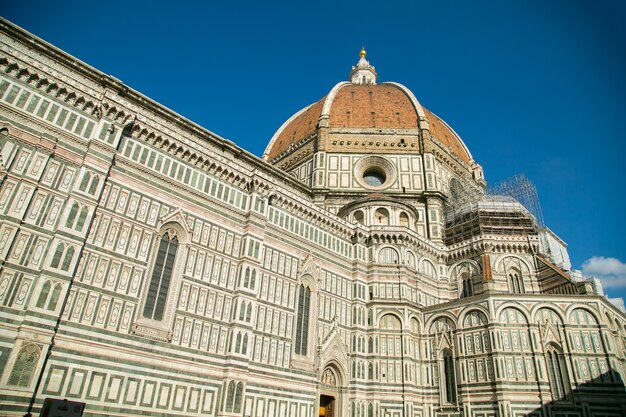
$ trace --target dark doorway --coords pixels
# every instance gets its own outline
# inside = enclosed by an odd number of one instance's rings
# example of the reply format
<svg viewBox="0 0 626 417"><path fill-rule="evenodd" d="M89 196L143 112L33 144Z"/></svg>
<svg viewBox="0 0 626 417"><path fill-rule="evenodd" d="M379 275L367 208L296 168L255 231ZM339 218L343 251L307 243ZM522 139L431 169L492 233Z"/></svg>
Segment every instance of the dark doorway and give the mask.
<svg viewBox="0 0 626 417"><path fill-rule="evenodd" d="M335 417L334 411L335 407L335 399L333 396L323 395L323 393L320 397L320 404L319 417Z"/></svg>

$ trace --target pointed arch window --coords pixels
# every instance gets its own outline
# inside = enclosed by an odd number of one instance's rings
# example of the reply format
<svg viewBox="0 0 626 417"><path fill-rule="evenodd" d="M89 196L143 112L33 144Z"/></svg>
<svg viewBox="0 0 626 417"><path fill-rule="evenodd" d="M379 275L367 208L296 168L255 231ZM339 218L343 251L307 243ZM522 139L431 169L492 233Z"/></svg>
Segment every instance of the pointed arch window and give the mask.
<svg viewBox="0 0 626 417"><path fill-rule="evenodd" d="M234 401L235 393L235 383L234 381L230 381L228 385L226 397L225 407L225 411L228 412L233 412Z"/></svg>
<svg viewBox="0 0 626 417"><path fill-rule="evenodd" d="M525 293L525 289L523 283L523 282L520 276L517 272L513 272L508 275L508 277L509 289L511 293L517 294L521 294Z"/></svg>
<svg viewBox="0 0 626 417"><path fill-rule="evenodd" d="M51 262L51 267L54 268L58 268L61 261L61 258L65 249L65 245L63 243L59 243L56 248L53 258Z"/></svg>
<svg viewBox="0 0 626 417"><path fill-rule="evenodd" d="M30 385L36 365L39 359L40 351L36 345L32 344L28 344L22 348L18 354L8 380L8 385L23 387L27 387Z"/></svg>
<svg viewBox="0 0 626 417"><path fill-rule="evenodd" d="M179 244L178 237L171 231L169 231L161 237L157 254L144 307L142 317L158 321L163 320L164 313L167 297L170 287L175 260Z"/></svg>
<svg viewBox="0 0 626 417"><path fill-rule="evenodd" d="M442 354L443 360L443 376L444 380L445 394L444 398L447 403L456 404L456 380L454 359L452 353L450 349L445 349Z"/></svg>
<svg viewBox="0 0 626 417"><path fill-rule="evenodd" d="M86 172L83 177L80 185L79 188L80 191L86 191L86 190L91 178L91 176L90 172Z"/></svg>
<svg viewBox="0 0 626 417"><path fill-rule="evenodd" d="M466 274L465 273L462 277L462 281L461 298L465 298L473 296L474 294L473 282L470 276Z"/></svg>
<svg viewBox="0 0 626 417"><path fill-rule="evenodd" d="M242 382L238 382L235 392L234 404L233 408L233 412L238 413L242 412L241 411L243 400L243 392L244 386Z"/></svg>
<svg viewBox="0 0 626 417"><path fill-rule="evenodd" d="M250 284L250 269L246 267L244 275L244 279L243 286L247 288Z"/></svg>
<svg viewBox="0 0 626 417"><path fill-rule="evenodd" d="M76 216L79 208L79 205L76 203L74 203L71 208L68 216L66 222L65 227L70 228L72 228Z"/></svg>
<svg viewBox="0 0 626 417"><path fill-rule="evenodd" d="M246 307L247 305L245 301L243 301L240 305L240 310L239 319L240 321L244 321L246 314Z"/></svg>
<svg viewBox="0 0 626 417"><path fill-rule="evenodd" d="M89 207L85 206L81 209L76 225L75 230L80 231L82 231L84 226L85 222L88 212L88 208Z"/></svg>
<svg viewBox="0 0 626 417"><path fill-rule="evenodd" d="M45 308L51 311L57 310L56 309L62 288L62 284L58 282L55 286L51 280L46 280L43 284L39 296L35 305L38 308Z"/></svg>
<svg viewBox="0 0 626 417"><path fill-rule="evenodd" d="M69 246L67 250L61 266L61 270L66 271L70 270L69 269L74 255L74 250L75 252L74 246Z"/></svg>
<svg viewBox="0 0 626 417"><path fill-rule="evenodd" d="M552 392L553 394L554 400L558 400L565 399L568 392L569 382L566 371L566 367L564 362L562 353L554 346L549 346L546 352L546 364Z"/></svg>
<svg viewBox="0 0 626 417"><path fill-rule="evenodd" d="M241 413L242 409L243 400L244 392L244 386L243 382L230 381L227 386L226 392L226 396L224 404L224 411L231 413Z"/></svg>
<svg viewBox="0 0 626 417"><path fill-rule="evenodd" d="M48 298L51 286L51 282L49 281L45 281L43 285L38 299L36 303L36 307L41 308L43 308Z"/></svg>
<svg viewBox="0 0 626 417"><path fill-rule="evenodd" d="M94 195L96 191L99 184L99 177L94 175L94 176L91 182L88 193L92 195Z"/></svg>
<svg viewBox="0 0 626 417"><path fill-rule="evenodd" d="M298 297L297 324L296 328L295 343L295 353L301 355L307 355L308 336L309 328L309 319L311 296L311 289L302 284L299 286Z"/></svg>

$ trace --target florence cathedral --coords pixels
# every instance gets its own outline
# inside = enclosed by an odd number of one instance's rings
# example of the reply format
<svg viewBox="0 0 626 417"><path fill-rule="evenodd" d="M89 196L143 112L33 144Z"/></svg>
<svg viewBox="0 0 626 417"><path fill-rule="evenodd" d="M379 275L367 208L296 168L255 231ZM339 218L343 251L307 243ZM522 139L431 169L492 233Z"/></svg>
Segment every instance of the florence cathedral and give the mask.
<svg viewBox="0 0 626 417"><path fill-rule="evenodd" d="M324 97L296 113L276 130L261 159L5 20L0 21L0 416L39 415L46 398L84 405L83 416L406 417L618 417L626 415L624 392L626 315L603 296L597 284L571 269L565 243L544 225L536 210L513 195L488 192L482 169L462 139L446 122L422 106L412 91L397 82L380 82L363 49L345 81L337 83Z"/></svg>

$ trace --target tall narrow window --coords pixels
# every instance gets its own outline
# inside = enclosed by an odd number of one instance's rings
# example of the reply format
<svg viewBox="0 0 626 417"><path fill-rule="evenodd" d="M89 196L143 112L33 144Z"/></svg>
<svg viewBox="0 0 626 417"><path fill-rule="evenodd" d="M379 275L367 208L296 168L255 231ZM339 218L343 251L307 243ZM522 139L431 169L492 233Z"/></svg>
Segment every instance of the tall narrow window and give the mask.
<svg viewBox="0 0 626 417"><path fill-rule="evenodd" d="M233 412L234 399L235 395L235 385L234 381L232 381L228 384L227 395L226 393L225 411L228 412Z"/></svg>
<svg viewBox="0 0 626 417"><path fill-rule="evenodd" d="M91 174L88 172L86 172L82 179L79 189L80 191L84 191L86 190L88 185L91 178Z"/></svg>
<svg viewBox="0 0 626 417"><path fill-rule="evenodd" d="M238 382L235 393L233 412L238 413L242 412L241 411L243 399L243 389L244 387L242 382Z"/></svg>
<svg viewBox="0 0 626 417"><path fill-rule="evenodd" d="M74 222L79 206L76 202L72 206L69 214L66 221L65 227L70 228L71 228Z"/></svg>
<svg viewBox="0 0 626 417"><path fill-rule="evenodd" d="M295 339L295 353L301 355L306 355L307 353L309 319L310 300L311 296L310 288L300 284L299 288L297 320L297 325Z"/></svg>
<svg viewBox="0 0 626 417"><path fill-rule="evenodd" d="M240 306L240 312L239 319L240 321L244 321L245 316L246 312L246 303L244 302L242 302Z"/></svg>
<svg viewBox="0 0 626 417"><path fill-rule="evenodd" d="M175 259L178 246L178 237L169 233L165 233L161 238L157 255L154 266L143 312L145 318L161 321L163 317Z"/></svg>
<svg viewBox="0 0 626 417"><path fill-rule="evenodd" d="M60 284L56 284L52 292L49 303L48 304L47 309L53 311L56 309L60 294L62 287L63 286L59 283Z"/></svg>
<svg viewBox="0 0 626 417"><path fill-rule="evenodd" d="M555 347L550 346L547 351L546 356L548 372L554 400L564 399L567 393L566 388L568 384L565 372L565 367L561 360L561 356Z"/></svg>
<svg viewBox="0 0 626 417"><path fill-rule="evenodd" d="M65 255L64 258L63 262L61 266L61 270L66 271L68 271L72 261L74 254L74 248L73 246L69 246Z"/></svg>
<svg viewBox="0 0 626 417"><path fill-rule="evenodd" d="M75 229L78 231L82 231L88 212L88 207L86 206L81 209L76 225Z"/></svg>
<svg viewBox="0 0 626 417"><path fill-rule="evenodd" d="M46 301L47 301L51 286L51 282L49 281L45 281L43 285L38 299L35 307L42 308L45 306Z"/></svg>
<svg viewBox="0 0 626 417"><path fill-rule="evenodd" d="M37 346L30 344L22 348L18 355L8 380L8 385L24 387L29 386L37 363L39 358L39 350Z"/></svg>
<svg viewBox="0 0 626 417"><path fill-rule="evenodd" d="M54 268L58 268L64 251L65 247L63 243L59 243L56 248L53 258L51 262L51 267Z"/></svg>
<svg viewBox="0 0 626 417"><path fill-rule="evenodd" d="M512 273L508 275L509 285L509 289L512 293L517 294L521 294L525 293L525 288L524 290L523 282L518 273Z"/></svg>
<svg viewBox="0 0 626 417"><path fill-rule="evenodd" d="M241 333L238 333L236 338L235 351L235 352L239 353L241 349Z"/></svg>
<svg viewBox="0 0 626 417"><path fill-rule="evenodd" d="M245 270L243 286L247 288L248 286L249 288L250 269L248 268L247 268Z"/></svg>
<svg viewBox="0 0 626 417"><path fill-rule="evenodd" d="M99 178L98 176L94 176L91 182L89 190L89 194L95 194L96 191L99 184Z"/></svg>
<svg viewBox="0 0 626 417"><path fill-rule="evenodd" d="M471 279L468 275L464 275L462 278L462 294L461 298L463 298L470 297L474 295L474 292L473 283Z"/></svg>
<svg viewBox="0 0 626 417"><path fill-rule="evenodd" d="M445 393L445 399L447 403L456 403L456 381L455 374L454 361L451 350L446 350L443 354L444 375L446 392Z"/></svg>

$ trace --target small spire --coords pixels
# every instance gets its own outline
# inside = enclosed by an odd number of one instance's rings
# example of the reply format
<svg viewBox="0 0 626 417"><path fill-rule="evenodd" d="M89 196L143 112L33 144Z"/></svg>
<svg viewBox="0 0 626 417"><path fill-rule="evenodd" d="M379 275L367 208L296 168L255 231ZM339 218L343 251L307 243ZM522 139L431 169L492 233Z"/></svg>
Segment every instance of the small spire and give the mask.
<svg viewBox="0 0 626 417"><path fill-rule="evenodd" d="M362 47L359 53L360 58L356 66L353 66L349 76L349 80L354 84L367 85L375 85L377 80L377 74L374 67L366 60L366 51L364 47Z"/></svg>

